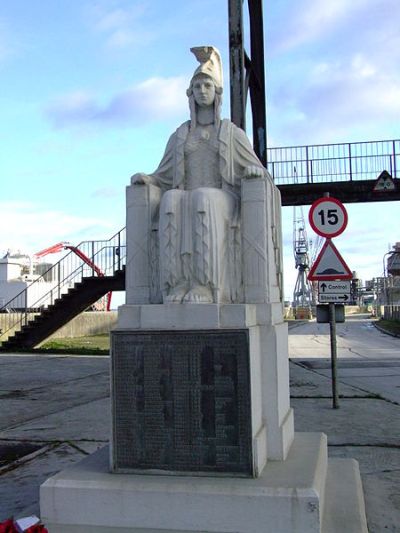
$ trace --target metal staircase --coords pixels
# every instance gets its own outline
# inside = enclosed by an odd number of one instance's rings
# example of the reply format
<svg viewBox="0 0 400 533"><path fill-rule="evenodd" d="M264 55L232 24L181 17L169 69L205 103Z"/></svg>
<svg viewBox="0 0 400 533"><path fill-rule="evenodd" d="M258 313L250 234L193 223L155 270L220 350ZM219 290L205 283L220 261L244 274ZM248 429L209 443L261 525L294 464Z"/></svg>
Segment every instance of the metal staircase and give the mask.
<svg viewBox="0 0 400 533"><path fill-rule="evenodd" d="M85 241L76 247L78 254L72 250L68 253L58 262L1 308L3 329L0 334L1 351L19 350L33 348L39 344L77 315L92 305L102 297L111 291L121 291L125 289L126 232L124 228L108 240L100 241ZM53 287L37 299L33 299L31 295L40 293L40 288L46 280L48 285L49 281L54 280ZM82 257L90 258L86 262Z"/></svg>

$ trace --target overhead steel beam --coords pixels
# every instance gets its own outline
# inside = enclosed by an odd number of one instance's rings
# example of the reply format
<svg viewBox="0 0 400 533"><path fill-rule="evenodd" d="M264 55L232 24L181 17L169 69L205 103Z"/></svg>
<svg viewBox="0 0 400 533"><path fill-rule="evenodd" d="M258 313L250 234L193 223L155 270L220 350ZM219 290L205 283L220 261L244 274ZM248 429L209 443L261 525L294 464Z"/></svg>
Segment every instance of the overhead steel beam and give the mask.
<svg viewBox="0 0 400 533"><path fill-rule="evenodd" d="M250 94L253 134L253 146L256 153L265 166L267 162L266 108L265 87L263 21L262 0L247 0L249 12L250 54L246 52L244 44L243 9L243 0L228 0L229 10L229 35L230 57L230 85L231 107L231 120L238 126L246 130L246 105L248 93Z"/></svg>
<svg viewBox="0 0 400 533"><path fill-rule="evenodd" d="M243 26L243 0L229 0L229 36L230 58L230 97L231 121L244 130L246 129L246 97L245 76L244 53Z"/></svg>
<svg viewBox="0 0 400 533"><path fill-rule="evenodd" d="M291 206L310 205L316 200L322 197L327 191L332 196L344 203L376 202L393 201L400 201L400 179L393 179L395 186L395 190L382 193L374 191L375 180L356 180L344 182L343 181L337 182L310 183L283 185L277 185L281 194L282 206Z"/></svg>

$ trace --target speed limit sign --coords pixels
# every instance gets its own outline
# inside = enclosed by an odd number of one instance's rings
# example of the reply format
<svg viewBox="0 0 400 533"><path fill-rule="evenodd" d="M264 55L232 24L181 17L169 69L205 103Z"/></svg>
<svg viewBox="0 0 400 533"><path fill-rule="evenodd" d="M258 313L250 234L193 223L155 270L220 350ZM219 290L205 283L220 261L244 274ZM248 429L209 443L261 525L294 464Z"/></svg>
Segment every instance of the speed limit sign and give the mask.
<svg viewBox="0 0 400 533"><path fill-rule="evenodd" d="M347 212L343 204L337 199L330 197L324 197L315 201L312 205L309 214L309 221L312 228L316 233L324 237L331 238L340 235L346 228L348 220Z"/></svg>

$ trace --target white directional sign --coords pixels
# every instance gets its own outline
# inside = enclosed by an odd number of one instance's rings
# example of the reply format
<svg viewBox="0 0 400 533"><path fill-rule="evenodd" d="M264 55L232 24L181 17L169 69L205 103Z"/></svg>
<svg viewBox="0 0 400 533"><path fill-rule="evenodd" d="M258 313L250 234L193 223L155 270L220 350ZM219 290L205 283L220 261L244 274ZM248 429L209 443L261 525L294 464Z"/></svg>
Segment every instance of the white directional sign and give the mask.
<svg viewBox="0 0 400 533"><path fill-rule="evenodd" d="M347 211L342 203L337 199L330 197L324 197L315 201L312 205L309 214L309 221L312 228L316 233L324 237L331 238L336 237L344 231L347 225L348 219Z"/></svg>
<svg viewBox="0 0 400 533"><path fill-rule="evenodd" d="M320 281L318 284L318 299L320 303L347 303L350 299L351 281Z"/></svg>
<svg viewBox="0 0 400 533"><path fill-rule="evenodd" d="M322 294L331 294L346 293L350 293L351 287L351 282L348 280L344 280L340 281L318 281L318 291Z"/></svg>
<svg viewBox="0 0 400 533"><path fill-rule="evenodd" d="M346 294L338 295L340 294L318 294L318 299L320 303L340 303L345 304L349 301L350 297L350 295Z"/></svg>

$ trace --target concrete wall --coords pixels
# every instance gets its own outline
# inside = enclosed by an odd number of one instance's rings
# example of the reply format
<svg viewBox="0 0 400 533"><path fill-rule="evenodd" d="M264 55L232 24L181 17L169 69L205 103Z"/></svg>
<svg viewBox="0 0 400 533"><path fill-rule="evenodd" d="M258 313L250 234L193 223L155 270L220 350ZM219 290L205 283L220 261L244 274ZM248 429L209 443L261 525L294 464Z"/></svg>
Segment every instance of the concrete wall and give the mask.
<svg viewBox="0 0 400 533"><path fill-rule="evenodd" d="M117 319L117 311L112 311L108 312L84 312L76 317L49 338L69 338L87 336L91 335L106 334L116 325Z"/></svg>
<svg viewBox="0 0 400 533"><path fill-rule="evenodd" d="M80 314L50 337L48 338L71 338L91 335L106 334L116 325L118 312L116 311L108 312L85 312ZM366 312L366 310L357 306L345 306L345 311L346 315L355 313ZM6 322L9 318L9 314L0 314L0 329L4 331L8 327ZM393 318L398 318L400 311L400 306L393 306L394 315ZM292 308L285 308L285 318L292 318L291 314ZM28 314L28 319L34 316L33 314ZM385 312L389 314L389 309Z"/></svg>
<svg viewBox="0 0 400 533"><path fill-rule="evenodd" d="M108 312L83 312L68 323L50 337L48 338L56 338L69 337L67 338L80 337L89 335L106 334L113 328L117 321L117 311L112 311ZM14 314L2 313L0 315L0 330L4 332L10 327L10 320L14 321L16 317ZM29 320L36 316L32 313L28 313L27 318ZM12 329L9 333L10 334L14 333ZM6 336L5 338L1 340L6 340Z"/></svg>

